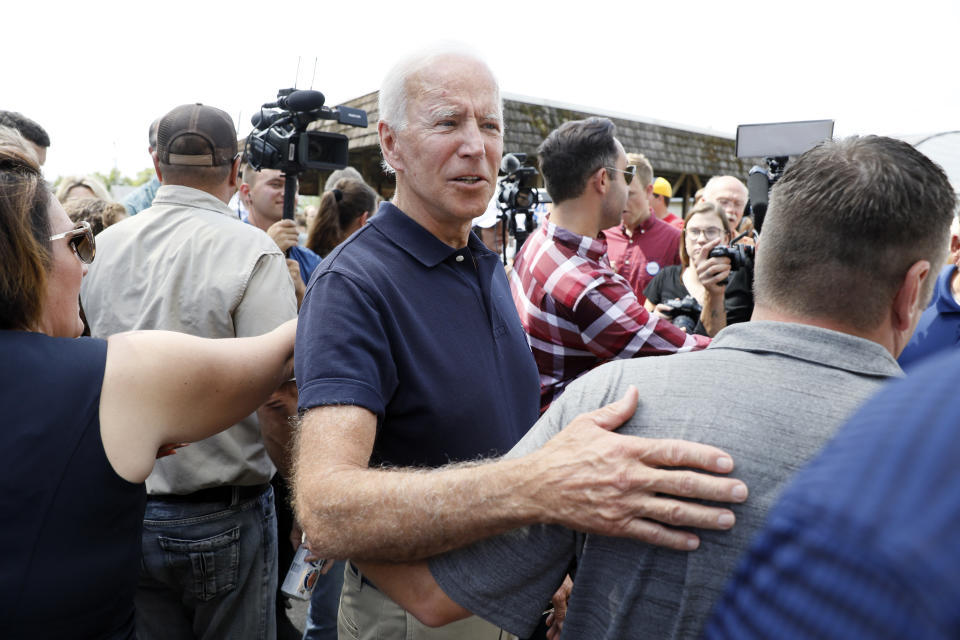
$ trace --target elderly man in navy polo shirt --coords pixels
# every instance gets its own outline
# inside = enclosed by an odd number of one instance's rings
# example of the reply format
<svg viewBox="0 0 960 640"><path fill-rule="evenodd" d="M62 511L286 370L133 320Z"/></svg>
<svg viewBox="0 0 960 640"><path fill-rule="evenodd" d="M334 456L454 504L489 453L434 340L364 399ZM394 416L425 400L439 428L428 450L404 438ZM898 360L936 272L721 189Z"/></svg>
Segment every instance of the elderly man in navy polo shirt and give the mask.
<svg viewBox="0 0 960 640"><path fill-rule="evenodd" d="M388 74L380 94L379 138L385 163L397 174L396 195L367 224L326 258L316 272L303 301L297 340L296 372L303 415L295 457L294 493L298 518L313 550L323 557L389 561L421 558L532 522L560 522L581 530L634 537L678 549L696 548L696 535L661 524L721 529L731 526L730 509L696 506L661 494L692 496L728 502L743 500L747 487L732 479L658 467L675 465L727 473L734 462L719 449L694 443L642 440L608 433L633 412L636 395L577 419L542 450L520 459L478 463L477 458L498 456L508 451L537 419L539 390L537 371L498 259L470 232L471 220L483 212L493 193L503 146L503 120L499 89L488 67L471 55L447 51L426 53L401 62ZM430 631L384 596L348 562L341 604L340 631L355 637L497 638L500 632L476 618Z"/></svg>

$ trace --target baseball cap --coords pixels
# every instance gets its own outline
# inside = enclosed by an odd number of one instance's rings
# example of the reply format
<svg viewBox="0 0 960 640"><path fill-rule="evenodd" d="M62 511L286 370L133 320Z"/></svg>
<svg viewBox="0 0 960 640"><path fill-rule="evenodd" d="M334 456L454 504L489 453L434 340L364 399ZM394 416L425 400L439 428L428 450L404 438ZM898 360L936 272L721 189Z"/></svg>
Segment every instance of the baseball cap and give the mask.
<svg viewBox="0 0 960 640"><path fill-rule="evenodd" d="M197 103L176 107L161 118L157 129L157 154L161 163L169 165L194 166L217 166L231 163L236 155L238 150L236 131L231 117L225 112L214 107Z"/></svg>
<svg viewBox="0 0 960 640"><path fill-rule="evenodd" d="M669 182L665 179L661 177L657 177L654 182L653 189L653 193L669 198L672 197L672 188Z"/></svg>

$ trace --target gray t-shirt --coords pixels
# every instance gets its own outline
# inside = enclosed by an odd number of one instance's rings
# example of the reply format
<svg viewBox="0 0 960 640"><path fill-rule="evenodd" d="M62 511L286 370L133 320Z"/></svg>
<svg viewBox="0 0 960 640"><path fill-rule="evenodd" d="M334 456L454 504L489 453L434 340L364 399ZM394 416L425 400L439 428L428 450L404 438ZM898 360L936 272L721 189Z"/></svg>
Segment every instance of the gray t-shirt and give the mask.
<svg viewBox="0 0 960 640"><path fill-rule="evenodd" d="M730 532L702 531L700 550L688 553L654 547L637 541L578 533L560 526L540 525L515 530L433 559L429 568L441 588L459 604L520 637L527 637L574 558L577 564L573 593L564 627L565 638L696 638L729 574L787 480L819 450L846 418L889 377L903 374L888 351L871 341L820 328L777 322L750 322L725 328L704 352L607 363L571 385L509 455L522 455L539 448L577 415L618 399L631 382L641 390L638 410L620 432L652 438L670 437L702 442L722 448L733 456L737 468L732 475L746 482L751 492L746 504L733 506L738 522Z"/></svg>

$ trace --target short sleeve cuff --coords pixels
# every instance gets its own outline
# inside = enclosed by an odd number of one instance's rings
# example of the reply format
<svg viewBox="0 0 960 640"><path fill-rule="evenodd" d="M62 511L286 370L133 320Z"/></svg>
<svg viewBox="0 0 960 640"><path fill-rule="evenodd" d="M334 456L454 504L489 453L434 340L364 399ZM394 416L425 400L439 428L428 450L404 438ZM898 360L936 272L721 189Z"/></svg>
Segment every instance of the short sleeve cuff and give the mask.
<svg viewBox="0 0 960 640"><path fill-rule="evenodd" d="M308 382L299 389L299 410L307 410L318 406L341 405L359 406L367 409L382 418L385 412L385 404L379 393L372 387L362 382L348 379L325 379Z"/></svg>

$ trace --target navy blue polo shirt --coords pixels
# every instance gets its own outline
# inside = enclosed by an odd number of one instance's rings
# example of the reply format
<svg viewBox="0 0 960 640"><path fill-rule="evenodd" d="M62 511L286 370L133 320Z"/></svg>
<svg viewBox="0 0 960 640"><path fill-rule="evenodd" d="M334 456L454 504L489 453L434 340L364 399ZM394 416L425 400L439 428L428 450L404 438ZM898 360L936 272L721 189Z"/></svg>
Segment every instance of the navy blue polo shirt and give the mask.
<svg viewBox="0 0 960 640"><path fill-rule="evenodd" d="M936 281L933 298L927 309L923 312L913 335L897 360L900 365L908 374L916 367L917 363L941 352L960 347L960 306L954 298L951 288L951 279L957 268L956 265L950 264L943 268Z"/></svg>
<svg viewBox="0 0 960 640"><path fill-rule="evenodd" d="M383 203L374 218L326 257L310 279L301 309L297 335L295 365L301 410L326 405L352 405L367 408L379 417L371 465L429 466L504 454L518 441L538 417L539 386L537 369L511 297L509 286L499 259L471 233L467 247L455 251L390 203Z"/></svg>

